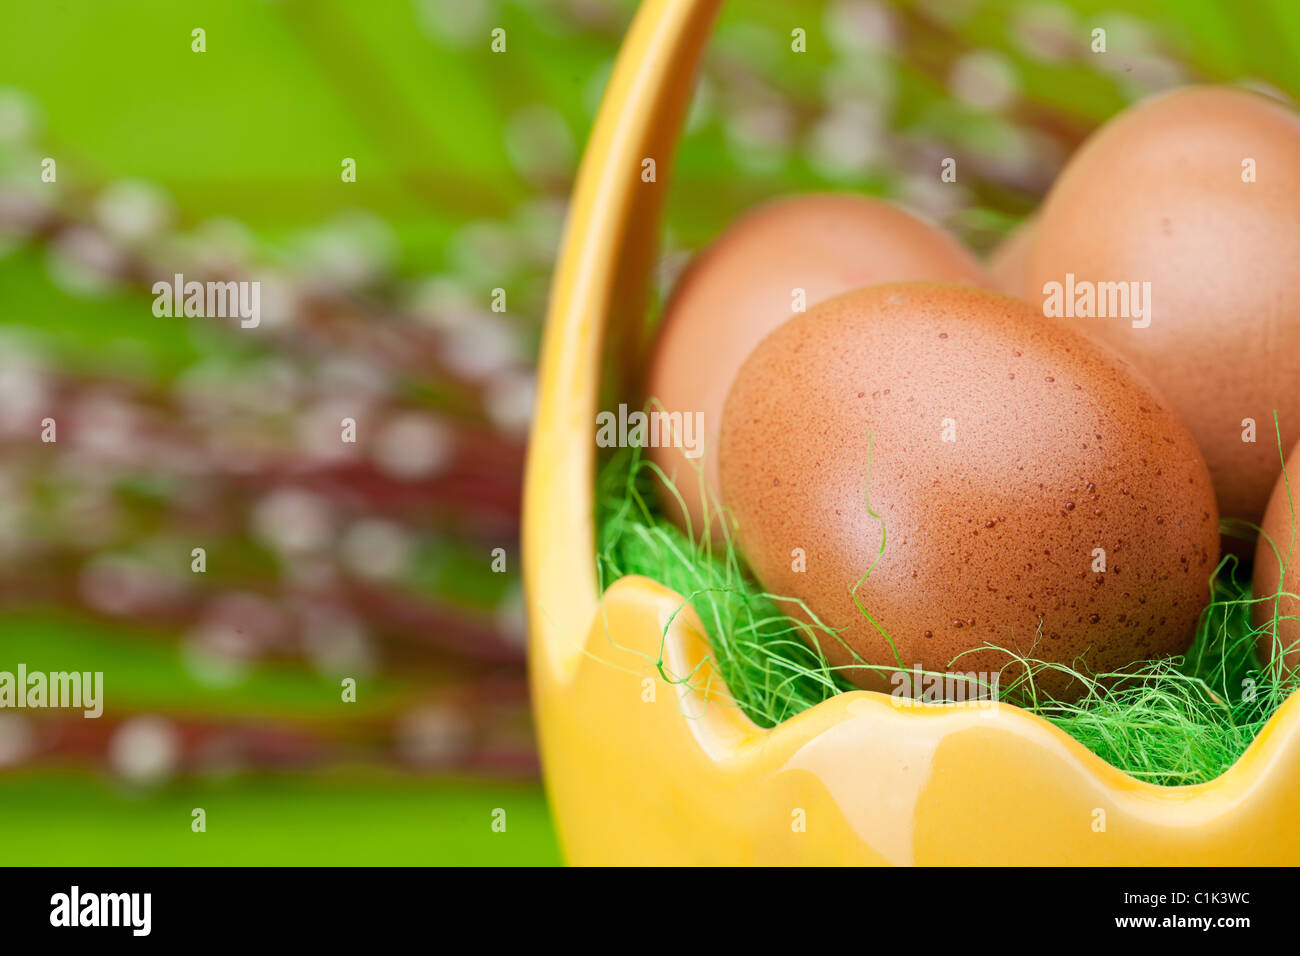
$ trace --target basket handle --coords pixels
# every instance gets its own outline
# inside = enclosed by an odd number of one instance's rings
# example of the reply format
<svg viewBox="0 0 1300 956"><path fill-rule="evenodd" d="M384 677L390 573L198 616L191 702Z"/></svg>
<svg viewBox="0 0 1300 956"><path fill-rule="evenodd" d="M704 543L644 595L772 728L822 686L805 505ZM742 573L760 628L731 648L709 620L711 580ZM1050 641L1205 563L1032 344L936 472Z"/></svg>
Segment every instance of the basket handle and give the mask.
<svg viewBox="0 0 1300 956"><path fill-rule="evenodd" d="M538 369L537 399L525 471L522 536L532 664L558 677L570 675L597 606L594 515L595 417L600 396L602 356L618 347L624 360L639 347L669 168L684 120L698 63L722 0L645 0L635 17L615 65L578 173L552 286ZM646 181L645 160L654 160L654 181Z"/></svg>

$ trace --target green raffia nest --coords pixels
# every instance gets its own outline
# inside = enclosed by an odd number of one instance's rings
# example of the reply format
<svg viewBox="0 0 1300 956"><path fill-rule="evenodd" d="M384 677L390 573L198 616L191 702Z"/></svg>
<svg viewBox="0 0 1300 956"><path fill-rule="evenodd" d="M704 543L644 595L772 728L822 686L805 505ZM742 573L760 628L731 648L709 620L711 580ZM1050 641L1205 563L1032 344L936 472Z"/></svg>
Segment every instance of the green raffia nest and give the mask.
<svg viewBox="0 0 1300 956"><path fill-rule="evenodd" d="M1085 673L1059 663L1028 659L1008 652L1008 672L1018 675L1000 687L999 699L1024 707L1066 731L1110 763L1140 779L1168 785L1196 784L1213 779L1233 764L1297 684L1297 673L1261 665L1255 649L1262 632L1277 640L1277 603L1272 594L1256 600L1273 602L1274 620L1260 629L1252 626L1250 584L1233 556L1222 560L1212 579L1212 599L1199 618L1195 639L1184 656L1141 663L1121 673ZM839 636L809 613L806 620L790 616L788 609L804 610L800 601L763 592L746 570L729 533L719 542L684 533L655 508L656 489L677 493L668 478L636 448L618 451L601 469L597 485L598 567L602 589L624 575L642 574L682 594L699 615L711 639L712 661L738 707L760 726L770 727L836 694L855 689L841 668L833 667L806 637L839 641ZM1050 669L1070 673L1087 688L1078 701L1064 704L1036 694L1036 676ZM696 683L697 675L664 675L667 680Z"/></svg>

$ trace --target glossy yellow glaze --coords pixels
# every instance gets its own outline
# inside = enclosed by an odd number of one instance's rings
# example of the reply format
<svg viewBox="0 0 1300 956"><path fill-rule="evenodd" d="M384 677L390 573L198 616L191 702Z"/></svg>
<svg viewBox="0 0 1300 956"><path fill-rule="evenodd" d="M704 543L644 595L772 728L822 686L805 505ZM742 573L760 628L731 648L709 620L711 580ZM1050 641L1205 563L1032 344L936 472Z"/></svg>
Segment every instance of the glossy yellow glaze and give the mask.
<svg viewBox="0 0 1300 956"><path fill-rule="evenodd" d="M599 597L594 565L593 493L595 416L605 370L636 354L647 276L673 152L691 82L719 0L645 0L623 47L581 168L554 285L539 373L539 398L527 465L524 510L524 570L530 622L530 673L547 786L566 857L575 864L1296 864L1300 857L1300 699L1289 699L1234 768L1208 785L1168 788L1142 783L1113 768L1055 727L1015 707L967 708L907 706L881 694L844 693L768 731L757 727L728 702L726 688L709 667L703 628L681 596L643 577L624 578ZM642 181L644 159L656 160L656 182Z"/></svg>

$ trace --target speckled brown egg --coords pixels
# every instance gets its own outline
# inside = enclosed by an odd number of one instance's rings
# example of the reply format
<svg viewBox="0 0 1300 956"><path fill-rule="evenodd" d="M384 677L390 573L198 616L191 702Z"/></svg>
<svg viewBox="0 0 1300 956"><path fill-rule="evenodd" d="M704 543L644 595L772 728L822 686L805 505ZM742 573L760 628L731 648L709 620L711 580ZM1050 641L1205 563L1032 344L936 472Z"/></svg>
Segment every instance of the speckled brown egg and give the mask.
<svg viewBox="0 0 1300 956"><path fill-rule="evenodd" d="M1300 303L1295 280L1300 255L1300 115L1276 101L1241 89L1188 88L1146 100L1118 116L1094 135L1068 164L1043 205L1030 252L1026 294L1034 304L1044 303L1044 285L1074 276L1074 283L1150 283L1150 323L1145 319L1064 317L1059 320L1118 349L1149 377L1189 427L1207 460L1223 516L1258 523L1280 470L1273 429L1273 411L1278 410L1285 447L1300 439Z"/></svg>
<svg viewBox="0 0 1300 956"><path fill-rule="evenodd" d="M646 393L668 412L703 413L702 456L691 460L681 448L666 446L649 449L650 458L669 475L686 502L695 530L702 527L701 473L716 509L717 468L715 448L723 402L736 371L761 338L800 308L796 290L801 290L804 309L849 289L889 280L920 279L987 284L988 279L976 259L947 233L886 202L851 195L819 194L782 199L755 208L732 225L696 260L678 284L667 307L646 382Z"/></svg>
<svg viewBox="0 0 1300 956"><path fill-rule="evenodd" d="M1217 512L1205 463L1184 424L1126 362L1061 326L1044 322L1027 303L994 292L958 285L905 283L876 286L839 296L785 323L763 340L743 365L725 403L719 449L722 497L737 518L740 549L766 591L800 600L868 664L950 672L998 672L1010 660L1004 650L973 650L987 645L1097 673L1186 649L1219 554ZM1058 698L1078 694L1078 683L1047 675L1038 685ZM832 664L849 665L854 657L834 639L819 641ZM888 683L861 670L849 673L864 688L887 689Z"/></svg>
<svg viewBox="0 0 1300 956"><path fill-rule="evenodd" d="M1263 531L1256 546L1253 586L1253 598L1271 598L1252 605L1253 623L1262 630L1258 644L1261 660L1271 662L1276 651L1280 650L1286 667L1293 669L1300 665L1300 523L1295 516L1300 515L1300 444L1296 444L1286 459L1285 475L1280 474L1269 501L1261 527ZM1275 611L1279 617L1275 634L1272 628Z"/></svg>

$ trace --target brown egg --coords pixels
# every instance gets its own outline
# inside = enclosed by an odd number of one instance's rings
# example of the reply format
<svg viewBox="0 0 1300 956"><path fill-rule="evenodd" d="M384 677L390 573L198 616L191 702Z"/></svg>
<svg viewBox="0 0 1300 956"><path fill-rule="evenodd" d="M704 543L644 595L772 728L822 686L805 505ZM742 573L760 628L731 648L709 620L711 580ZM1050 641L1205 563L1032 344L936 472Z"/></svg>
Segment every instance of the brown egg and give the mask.
<svg viewBox="0 0 1300 956"><path fill-rule="evenodd" d="M1026 277L1035 221L1033 217L1025 220L1008 234L990 256L987 263L987 268L992 280L992 288L1013 296L1023 296L1027 287Z"/></svg>
<svg viewBox="0 0 1300 956"><path fill-rule="evenodd" d="M703 413L702 457L688 458L685 449L664 444L649 451L650 457L670 476L687 503L694 529L702 528L701 466L715 510L717 505L716 443L723 401L736 371L755 345L775 327L800 308L796 290L802 290L804 307L857 287L890 280L925 279L986 284L989 280L974 257L948 234L883 201L847 195L819 194L778 200L756 208L734 223L695 261L676 288L667 308L649 371L646 392L668 412Z"/></svg>
<svg viewBox="0 0 1300 956"><path fill-rule="evenodd" d="M834 298L781 326L761 343L742 367L725 403L720 444L722 498L737 518L740 548L766 591L800 600L871 665L994 674L1010 660L1002 650L978 650L952 663L958 654L987 644L1096 673L1187 648L1218 554L1217 512L1205 464L1185 426L1125 362L1063 327L1041 321L1024 301L972 287L908 282L870 287ZM1049 675L1038 686L1061 698L1078 694L1079 684ZM850 664L852 656L834 640L820 640L832 664ZM860 671L849 675L864 687L882 689L882 681Z"/></svg>
<svg viewBox="0 0 1300 956"><path fill-rule="evenodd" d="M1133 283L1151 303L1147 317L1060 318L1066 323L1117 348L1152 380L1191 430L1207 460L1223 516L1259 522L1279 471L1272 416L1277 409L1286 448L1300 438L1300 299L1294 280L1300 257L1300 116L1264 96L1227 88L1189 88L1147 100L1116 117L1091 138L1066 167L1043 205L1029 257L1027 298L1036 305L1046 302L1045 283L1061 283L1064 306L1067 275L1073 277L1076 304L1094 283ZM1106 313L1123 312L1123 303L1106 290Z"/></svg>
<svg viewBox="0 0 1300 956"><path fill-rule="evenodd" d="M1285 666L1294 670L1300 662L1300 535L1297 531L1296 515L1300 513L1300 444L1296 444L1286 459L1285 475L1280 474L1269 501L1262 524L1263 534L1259 538L1255 554L1253 598L1276 598L1251 605L1255 627L1268 630L1260 635L1257 649L1264 662L1272 662L1275 649L1281 649ZM1271 627L1275 610L1279 617L1276 636Z"/></svg>

